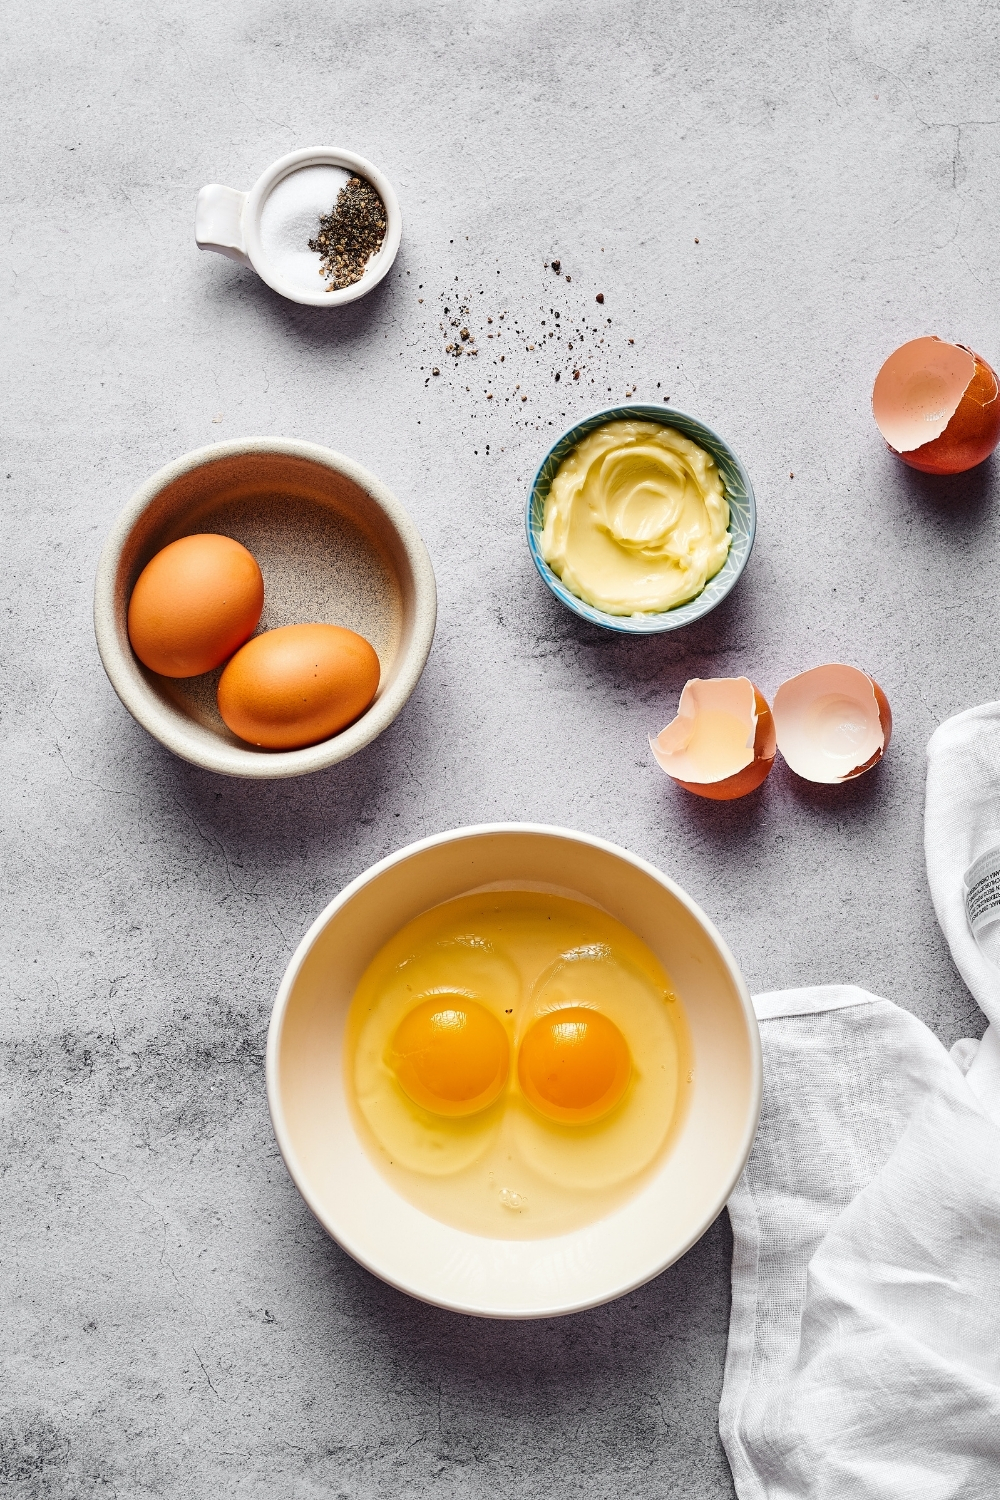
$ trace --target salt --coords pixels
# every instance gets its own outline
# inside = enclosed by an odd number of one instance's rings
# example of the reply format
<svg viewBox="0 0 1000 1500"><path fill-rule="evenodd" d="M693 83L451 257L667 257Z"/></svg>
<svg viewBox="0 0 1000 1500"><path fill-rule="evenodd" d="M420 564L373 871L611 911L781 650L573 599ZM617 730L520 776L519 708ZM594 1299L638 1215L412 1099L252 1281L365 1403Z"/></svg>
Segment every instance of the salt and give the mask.
<svg viewBox="0 0 1000 1500"><path fill-rule="evenodd" d="M285 279L299 288L313 292L321 289L320 273L321 255L308 248L308 241L317 235L320 216L330 214L340 192L352 175L346 169L327 165L313 165L292 172L278 183L265 200L260 213L260 239L267 261Z"/></svg>

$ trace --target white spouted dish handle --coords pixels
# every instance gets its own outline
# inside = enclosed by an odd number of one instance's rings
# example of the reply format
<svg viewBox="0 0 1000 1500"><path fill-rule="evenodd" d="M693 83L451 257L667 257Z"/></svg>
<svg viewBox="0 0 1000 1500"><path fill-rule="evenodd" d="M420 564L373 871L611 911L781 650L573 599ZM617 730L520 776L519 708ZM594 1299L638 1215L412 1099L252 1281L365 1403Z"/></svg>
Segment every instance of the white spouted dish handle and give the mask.
<svg viewBox="0 0 1000 1500"><path fill-rule="evenodd" d="M243 231L243 216L248 194L217 184L208 184L199 191L196 204L195 237L199 248L215 252L247 265L251 264L245 245Z"/></svg>

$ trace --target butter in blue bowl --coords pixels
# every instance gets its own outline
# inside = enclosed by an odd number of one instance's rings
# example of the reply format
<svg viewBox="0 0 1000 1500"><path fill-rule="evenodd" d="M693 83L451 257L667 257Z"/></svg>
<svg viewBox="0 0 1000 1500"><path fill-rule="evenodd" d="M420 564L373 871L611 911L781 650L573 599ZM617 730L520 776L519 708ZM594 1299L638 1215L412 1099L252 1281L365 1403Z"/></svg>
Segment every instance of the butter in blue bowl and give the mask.
<svg viewBox="0 0 1000 1500"><path fill-rule="evenodd" d="M528 498L526 520L529 548L540 575L551 592L580 617L605 628L631 634L650 634L677 629L703 617L729 593L747 563L754 539L757 513L750 478L734 450L707 425L679 411L641 403L597 411L569 428L549 451L536 474Z"/></svg>

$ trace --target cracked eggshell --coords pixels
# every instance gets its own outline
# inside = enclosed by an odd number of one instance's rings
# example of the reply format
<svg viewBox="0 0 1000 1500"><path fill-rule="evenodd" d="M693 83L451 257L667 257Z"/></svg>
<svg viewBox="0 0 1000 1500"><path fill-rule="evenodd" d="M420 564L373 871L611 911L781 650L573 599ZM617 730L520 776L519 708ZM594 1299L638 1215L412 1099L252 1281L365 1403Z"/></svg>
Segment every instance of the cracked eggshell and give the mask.
<svg viewBox="0 0 1000 1500"><path fill-rule="evenodd" d="M770 708L758 688L746 677L727 679L693 679L687 682L680 696L677 714L673 721L649 741L655 759L668 776L691 793L714 800L733 800L754 791L768 776L776 753L775 727Z"/></svg>
<svg viewBox="0 0 1000 1500"><path fill-rule="evenodd" d="M880 761L891 737L892 719L888 700L876 681L859 669L843 664L828 664L811 669L783 683L775 695L773 711L778 747L791 769L801 777L814 783L839 784L862 774Z"/></svg>
<svg viewBox="0 0 1000 1500"><path fill-rule="evenodd" d="M878 373L873 390L872 403L874 419L889 448L909 466L931 474L943 475L961 473L985 461L1000 441L1000 383L993 369L971 349L930 336L909 341L889 356Z"/></svg>

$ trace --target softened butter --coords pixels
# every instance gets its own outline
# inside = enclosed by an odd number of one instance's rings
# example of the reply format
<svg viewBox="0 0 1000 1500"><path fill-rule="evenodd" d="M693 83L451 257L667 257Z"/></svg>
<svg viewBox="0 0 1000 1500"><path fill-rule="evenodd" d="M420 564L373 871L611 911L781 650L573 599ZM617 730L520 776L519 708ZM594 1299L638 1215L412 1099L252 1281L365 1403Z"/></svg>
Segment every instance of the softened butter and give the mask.
<svg viewBox="0 0 1000 1500"><path fill-rule="evenodd" d="M573 594L610 615L665 612L695 598L723 567L730 547L729 510L719 470L710 454L676 430L653 422L621 420L607 423L587 436L563 461L553 479L545 505L541 552L547 563Z"/></svg>

